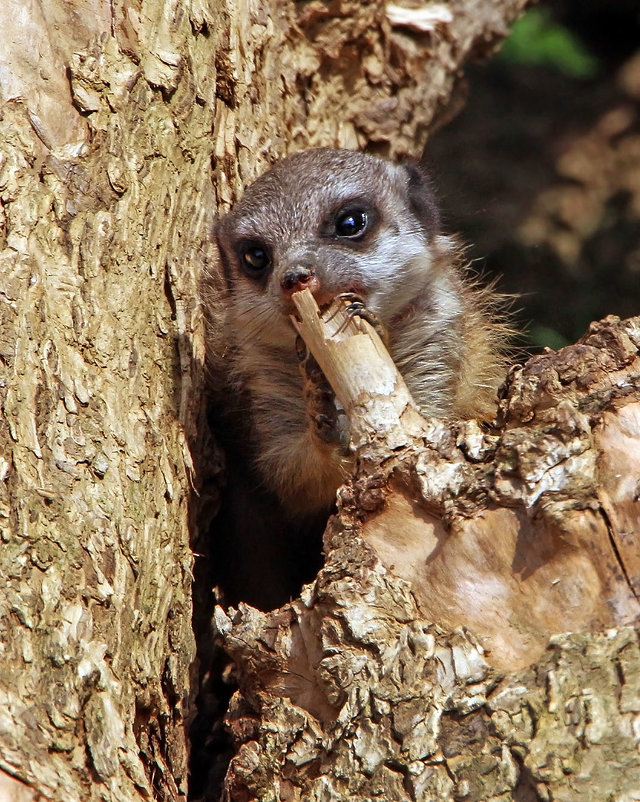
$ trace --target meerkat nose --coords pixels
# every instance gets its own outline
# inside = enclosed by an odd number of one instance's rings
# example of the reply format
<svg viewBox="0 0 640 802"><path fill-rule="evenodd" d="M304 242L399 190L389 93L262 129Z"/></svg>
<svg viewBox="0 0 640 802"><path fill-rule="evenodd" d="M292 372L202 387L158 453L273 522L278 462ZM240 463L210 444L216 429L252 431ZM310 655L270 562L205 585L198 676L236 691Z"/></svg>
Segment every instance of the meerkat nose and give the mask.
<svg viewBox="0 0 640 802"><path fill-rule="evenodd" d="M298 265L285 272L281 279L281 286L286 295L290 295L303 289L308 288L315 294L320 287L320 283L314 269L309 266Z"/></svg>

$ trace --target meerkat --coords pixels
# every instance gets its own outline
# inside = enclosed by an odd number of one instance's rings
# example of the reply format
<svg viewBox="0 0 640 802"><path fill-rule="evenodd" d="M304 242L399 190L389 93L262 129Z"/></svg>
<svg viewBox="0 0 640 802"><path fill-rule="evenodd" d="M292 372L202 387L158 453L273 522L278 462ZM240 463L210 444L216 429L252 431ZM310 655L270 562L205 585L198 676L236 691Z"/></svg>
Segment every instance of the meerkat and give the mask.
<svg viewBox="0 0 640 802"><path fill-rule="evenodd" d="M318 369L300 370L295 331L290 318L294 311L292 294L308 286L321 306L344 293L355 295L382 329L392 357L424 416L489 418L495 407L497 389L505 374L504 327L491 319L491 293L468 280L456 241L441 233L439 212L428 177L414 164L395 164L371 155L344 150L314 149L287 157L255 181L227 214L219 220L215 228L225 286L208 311L220 322L212 348L216 382L224 374L224 392L218 395L228 413L222 428L233 440L228 450L236 455L231 470L242 475L235 512L254 533L250 550L260 553L269 534L262 531L261 516L248 513L250 499L260 493L285 524L300 532L328 516L340 485L347 479L353 463L348 447L348 427Z"/></svg>

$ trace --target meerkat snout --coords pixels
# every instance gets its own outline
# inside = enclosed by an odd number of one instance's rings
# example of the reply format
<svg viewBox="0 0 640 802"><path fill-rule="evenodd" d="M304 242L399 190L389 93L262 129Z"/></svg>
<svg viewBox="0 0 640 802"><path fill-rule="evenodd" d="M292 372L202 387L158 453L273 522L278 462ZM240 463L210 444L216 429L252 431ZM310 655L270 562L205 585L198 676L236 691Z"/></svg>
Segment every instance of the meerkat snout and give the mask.
<svg viewBox="0 0 640 802"><path fill-rule="evenodd" d="M286 296L290 296L294 292L307 288L313 292L319 288L319 282L316 275L316 271L311 267L300 265L286 271L280 281L281 287Z"/></svg>

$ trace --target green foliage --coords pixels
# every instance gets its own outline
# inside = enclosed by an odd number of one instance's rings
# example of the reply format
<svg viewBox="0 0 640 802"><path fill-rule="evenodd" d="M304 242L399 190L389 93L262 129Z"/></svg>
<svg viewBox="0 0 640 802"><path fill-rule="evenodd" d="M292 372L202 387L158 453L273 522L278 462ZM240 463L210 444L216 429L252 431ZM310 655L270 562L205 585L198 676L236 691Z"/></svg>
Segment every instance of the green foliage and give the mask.
<svg viewBox="0 0 640 802"><path fill-rule="evenodd" d="M516 22L509 37L505 41L500 52L500 57L510 62L530 64L552 67L570 76L578 78L591 78L597 74L599 65L597 60L571 30L553 20L548 9L533 8Z"/></svg>
<svg viewBox="0 0 640 802"><path fill-rule="evenodd" d="M539 348L548 347L557 350L569 344L569 342L561 333L550 327L538 324L532 324L529 328L527 332L530 342L535 346Z"/></svg>

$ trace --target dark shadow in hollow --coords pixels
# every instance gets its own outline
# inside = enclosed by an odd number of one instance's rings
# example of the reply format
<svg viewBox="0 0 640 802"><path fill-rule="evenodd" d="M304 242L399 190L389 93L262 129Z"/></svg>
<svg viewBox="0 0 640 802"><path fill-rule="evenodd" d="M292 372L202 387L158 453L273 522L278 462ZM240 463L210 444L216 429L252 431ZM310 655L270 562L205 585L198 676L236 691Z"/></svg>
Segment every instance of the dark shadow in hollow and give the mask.
<svg viewBox="0 0 640 802"><path fill-rule="evenodd" d="M195 710L189 732L191 746L189 802L214 802L220 798L224 776L234 751L223 721L230 698L236 688L233 664L215 638L211 624L215 604L234 605L244 602L265 611L279 607L298 595L304 583L312 581L322 564L322 536L329 512L296 528L285 521L275 498L257 487L244 449L242 437L229 422L220 420L210 409L202 418L202 438L195 450L200 464L196 466L198 494L194 493L192 546L195 556L193 594L193 624L197 647L197 658L194 670ZM221 463L219 444L225 456Z"/></svg>

